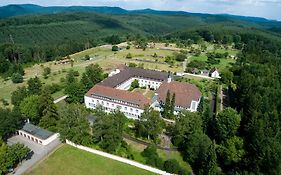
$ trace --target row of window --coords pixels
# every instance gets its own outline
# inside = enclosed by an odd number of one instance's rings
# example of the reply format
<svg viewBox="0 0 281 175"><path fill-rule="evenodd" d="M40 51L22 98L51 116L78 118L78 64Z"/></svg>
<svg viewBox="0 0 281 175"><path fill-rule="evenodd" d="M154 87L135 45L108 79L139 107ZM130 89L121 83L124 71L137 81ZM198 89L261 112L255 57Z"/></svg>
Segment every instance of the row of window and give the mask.
<svg viewBox="0 0 281 175"><path fill-rule="evenodd" d="M130 112L124 112L125 115L127 115L139 118L140 116L140 114L139 114L130 113L134 111L132 110L134 109L130 108ZM106 111L110 111L111 112L115 110L112 108L106 107L104 108ZM89 106L94 108L98 105L92 104L94 103L89 103ZM136 109L135 112L138 113L139 113L139 110ZM127 107L124 107L125 110L127 110ZM120 109L119 107L122 107L120 106L116 107Z"/></svg>
<svg viewBox="0 0 281 175"><path fill-rule="evenodd" d="M129 110L131 112L139 113L139 110L137 109L134 110L133 108L124 106L123 107L119 105L112 103L111 106L109 102L104 103L106 102L102 101L101 104L99 102L99 100L97 100L97 104L99 104L101 105L106 108L110 108L110 106L113 108L117 108L121 110L124 109L122 110L127 111ZM97 105L93 103L89 103L89 106L95 108ZM92 101L94 102L94 98Z"/></svg>
<svg viewBox="0 0 281 175"><path fill-rule="evenodd" d="M105 100L114 102L119 103L126 105L129 105L134 107L138 107L140 106L132 103L131 103L120 100L113 99L101 96L98 96L98 98ZM101 104L104 105L103 103L104 103L101 99ZM100 103L99 99L98 101L97 99L97 103ZM93 101L94 103L94 100Z"/></svg>

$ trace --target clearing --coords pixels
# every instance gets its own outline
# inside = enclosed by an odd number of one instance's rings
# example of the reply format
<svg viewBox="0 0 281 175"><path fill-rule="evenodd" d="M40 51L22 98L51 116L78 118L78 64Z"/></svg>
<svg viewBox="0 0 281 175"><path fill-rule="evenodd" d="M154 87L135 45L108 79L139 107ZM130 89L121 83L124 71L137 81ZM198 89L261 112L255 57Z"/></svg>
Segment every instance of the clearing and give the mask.
<svg viewBox="0 0 281 175"><path fill-rule="evenodd" d="M25 175L51 175L55 174L64 175L78 175L76 174L91 175L93 174L98 175L106 175L110 174L119 175L129 175L133 174L140 175L152 175L153 173L140 169L136 167L132 166L113 160L106 158L84 151L78 149L68 145L64 145L52 154L45 160L36 166L29 172Z"/></svg>

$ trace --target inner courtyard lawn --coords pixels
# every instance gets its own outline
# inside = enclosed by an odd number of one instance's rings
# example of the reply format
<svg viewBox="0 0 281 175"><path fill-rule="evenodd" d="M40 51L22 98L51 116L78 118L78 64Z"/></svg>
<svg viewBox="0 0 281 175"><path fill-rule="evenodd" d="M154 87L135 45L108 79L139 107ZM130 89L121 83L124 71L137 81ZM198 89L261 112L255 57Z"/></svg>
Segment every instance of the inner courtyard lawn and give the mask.
<svg viewBox="0 0 281 175"><path fill-rule="evenodd" d="M136 167L132 166L113 160L103 157L84 151L78 149L68 145L64 145L58 149L45 160L39 164L32 170L25 175L129 175L133 174L138 175L152 175L153 173L147 171Z"/></svg>

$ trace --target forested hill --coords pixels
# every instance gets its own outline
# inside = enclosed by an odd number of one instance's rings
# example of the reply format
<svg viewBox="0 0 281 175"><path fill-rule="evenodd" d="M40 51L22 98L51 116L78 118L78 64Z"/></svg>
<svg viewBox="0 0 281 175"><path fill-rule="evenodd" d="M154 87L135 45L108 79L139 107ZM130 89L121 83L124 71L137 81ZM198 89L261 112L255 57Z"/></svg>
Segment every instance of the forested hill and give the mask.
<svg viewBox="0 0 281 175"><path fill-rule="evenodd" d="M257 37L262 37L268 40L281 41L281 34L270 29L278 29L277 22L273 25L265 22L261 23L249 22L231 19L225 16L207 15L197 15L199 16L176 14L177 15L153 14L112 14L104 13L73 12L69 13L46 14L21 16L0 19L0 66L5 68L0 73L6 72L9 69L8 64L26 63L37 63L61 58L73 53L95 46L108 43L113 44L119 43L123 41L142 41L179 42L192 42L197 43L204 39L211 42L236 43L238 47L243 46L240 42L241 38ZM33 10L42 7L34 6ZM153 11L149 9L145 11Z"/></svg>
<svg viewBox="0 0 281 175"><path fill-rule="evenodd" d="M28 15L49 14L53 14L71 12L101 13L110 14L143 14L166 15L182 15L196 17L200 17L204 18L212 16L220 18L223 17L232 20L236 20L250 22L258 24L264 26L264 27L269 26L274 27L281 26L280 22L259 17L251 17L231 15L227 14L213 15L209 14L193 13L182 11L162 11L150 9L134 10L127 10L117 7L97 6L99 7L91 6L53 6L45 7L37 5L31 4L21 4L17 5L9 5L0 7L0 19L3 18L18 16L23 15Z"/></svg>

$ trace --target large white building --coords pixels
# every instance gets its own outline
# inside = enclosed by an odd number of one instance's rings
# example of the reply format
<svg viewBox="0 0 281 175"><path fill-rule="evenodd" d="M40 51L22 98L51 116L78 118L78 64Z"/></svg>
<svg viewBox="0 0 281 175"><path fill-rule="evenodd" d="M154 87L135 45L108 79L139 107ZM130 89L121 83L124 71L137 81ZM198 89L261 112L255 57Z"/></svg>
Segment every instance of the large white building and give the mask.
<svg viewBox="0 0 281 175"><path fill-rule="evenodd" d="M138 119L146 106L151 106L160 111L165 101L168 89L171 93L175 93L176 98L175 105L175 113L183 109L188 110L193 112L196 111L200 101L201 94L197 87L189 84L172 81L168 73L164 72L149 70L142 69L138 68L131 68L124 66L110 74L111 76L106 79L89 90L85 95L84 100L86 107L94 109L98 106L101 106L106 112L110 112L118 109L122 112L129 118ZM126 91L130 88L131 84L134 80L138 80L140 87L148 88L157 92L155 98L149 99L140 93Z"/></svg>
<svg viewBox="0 0 281 175"><path fill-rule="evenodd" d="M128 118L137 119L141 116L141 114L144 110L145 106L149 106L150 104L150 100L141 94L136 92L131 92L124 90L116 89L109 87L108 87L101 85L95 85L94 87L89 90L86 94L84 98L86 107L94 109L99 106L103 107L103 109L107 112L111 112L117 109L118 109L125 114Z"/></svg>
<svg viewBox="0 0 281 175"><path fill-rule="evenodd" d="M198 88L194 85L188 83L184 83L175 81L170 81L172 82L166 82L161 85L159 89L157 89L156 93L156 97L154 103L153 102L153 107L161 111L165 103L168 91L170 92L170 97L171 99L174 93L175 95L175 108L174 113L177 114L182 110L186 110L192 112L196 112L200 102L201 98L201 94Z"/></svg>

